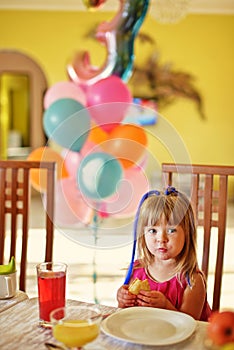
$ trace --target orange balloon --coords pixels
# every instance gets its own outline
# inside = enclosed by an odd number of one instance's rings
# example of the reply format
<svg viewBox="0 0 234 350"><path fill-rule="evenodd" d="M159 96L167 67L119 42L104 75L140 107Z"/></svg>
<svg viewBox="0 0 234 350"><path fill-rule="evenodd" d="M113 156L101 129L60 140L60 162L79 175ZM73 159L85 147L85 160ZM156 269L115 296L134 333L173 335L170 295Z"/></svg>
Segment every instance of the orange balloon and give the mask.
<svg viewBox="0 0 234 350"><path fill-rule="evenodd" d="M99 144L107 140L108 134L100 127L94 124L93 124L90 129L89 135L87 140L92 142L96 144Z"/></svg>
<svg viewBox="0 0 234 350"><path fill-rule="evenodd" d="M68 177L69 175L66 169L64 164L64 160L61 155L49 147L40 147L31 152L27 159L27 160L36 161L52 161L56 162L57 166L56 172L57 176L57 179ZM40 169L34 169L30 170L30 180L32 185L37 191L41 192L45 192L47 183L46 174L47 176L47 172L44 168L44 170Z"/></svg>
<svg viewBox="0 0 234 350"><path fill-rule="evenodd" d="M115 127L108 135L107 141L100 146L107 152L115 156L122 164L124 168L130 167L136 164L138 160L142 157L145 151L145 147L147 146L147 136L143 128L137 125L133 124L122 124Z"/></svg>

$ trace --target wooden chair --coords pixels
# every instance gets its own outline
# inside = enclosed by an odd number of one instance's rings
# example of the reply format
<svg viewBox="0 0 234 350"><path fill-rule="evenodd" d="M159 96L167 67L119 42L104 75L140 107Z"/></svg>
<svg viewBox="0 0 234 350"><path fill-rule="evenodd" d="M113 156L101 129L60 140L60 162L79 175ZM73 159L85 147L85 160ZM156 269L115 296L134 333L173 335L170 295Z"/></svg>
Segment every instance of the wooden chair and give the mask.
<svg viewBox="0 0 234 350"><path fill-rule="evenodd" d="M202 269L208 279L210 250L211 232L212 227L217 227L216 231L218 235L217 240L217 245L216 262L214 276L214 284L212 310L219 310L223 269L224 250L226 225L227 206L228 194L228 180L230 176L234 176L234 166L197 165L192 164L176 164L162 163L162 176L164 186L173 185L182 191L183 184L184 184L188 181L190 189L190 193L189 193L197 222L197 225L202 227L204 235L203 240L203 249L201 269Z"/></svg>
<svg viewBox="0 0 234 350"><path fill-rule="evenodd" d="M0 264L7 263L12 255L16 257L16 252L18 252L17 239L22 233L22 244L20 248L21 252L20 253L21 259L16 263L20 265L19 280L19 290L26 291L26 285L27 253L28 244L29 214L31 195L30 170L35 169L39 169L46 173L45 182L46 186L46 214L45 212L46 228L45 261L52 261L53 253L53 245L54 227L53 223L54 211L54 184L56 167L56 163L52 162L29 161L23 160L0 160ZM10 228L11 232L10 237L10 249L9 253L6 253L5 240L6 242L6 230L9 216ZM8 259L6 263L6 258Z"/></svg>

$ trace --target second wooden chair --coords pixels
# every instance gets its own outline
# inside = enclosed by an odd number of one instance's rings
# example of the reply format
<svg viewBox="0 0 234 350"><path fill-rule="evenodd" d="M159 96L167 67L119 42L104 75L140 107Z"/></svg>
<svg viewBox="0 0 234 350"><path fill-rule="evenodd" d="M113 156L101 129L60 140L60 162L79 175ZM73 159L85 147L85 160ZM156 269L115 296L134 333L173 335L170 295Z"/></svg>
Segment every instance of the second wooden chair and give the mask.
<svg viewBox="0 0 234 350"><path fill-rule="evenodd" d="M212 228L216 227L217 237L217 248L214 278L214 284L212 310L219 310L223 270L224 251L226 230L227 203L228 195L228 183L229 177L234 176L234 166L197 165L185 164L163 163L162 166L162 173L164 186L173 185L179 189L184 181L187 181L190 192L191 203L193 207L197 222L197 225L202 227L204 232L203 241L202 269L208 279L209 267L210 248L212 237ZM185 175L188 177L185 179Z"/></svg>

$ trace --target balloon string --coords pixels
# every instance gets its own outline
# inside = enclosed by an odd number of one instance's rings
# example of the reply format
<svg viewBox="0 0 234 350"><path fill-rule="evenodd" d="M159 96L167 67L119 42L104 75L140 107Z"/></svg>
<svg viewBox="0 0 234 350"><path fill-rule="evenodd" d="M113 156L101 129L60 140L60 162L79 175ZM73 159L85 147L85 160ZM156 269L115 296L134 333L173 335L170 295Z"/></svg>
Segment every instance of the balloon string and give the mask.
<svg viewBox="0 0 234 350"><path fill-rule="evenodd" d="M97 269L96 256L96 252L98 236L98 219L97 210L95 210L93 218L93 223L92 228L94 240L94 249L92 267L93 265L93 272L92 276L93 280L93 295L94 301L97 305L99 302L97 296L97 287L96 289L97 283Z"/></svg>

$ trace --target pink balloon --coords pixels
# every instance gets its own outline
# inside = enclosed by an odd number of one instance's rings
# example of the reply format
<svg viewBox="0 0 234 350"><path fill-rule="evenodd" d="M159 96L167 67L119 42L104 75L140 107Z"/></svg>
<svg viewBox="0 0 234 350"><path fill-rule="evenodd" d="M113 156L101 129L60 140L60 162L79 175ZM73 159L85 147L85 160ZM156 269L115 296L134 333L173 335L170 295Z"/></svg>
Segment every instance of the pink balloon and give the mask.
<svg viewBox="0 0 234 350"><path fill-rule="evenodd" d="M77 173L81 160L89 154L92 153L97 152L101 152L102 150L99 145L95 144L95 143L90 141L86 141L79 152L74 152L67 149L63 149L61 153L62 156L64 160L64 164L67 171L69 175L69 177L73 178L73 179L77 177Z"/></svg>
<svg viewBox="0 0 234 350"><path fill-rule="evenodd" d="M109 132L118 124L122 121L132 101L132 97L130 92L128 88L124 82L120 78L116 76L110 76L110 77L98 81L98 82L87 88L87 106L90 107L89 111L96 124L106 131Z"/></svg>
<svg viewBox="0 0 234 350"><path fill-rule="evenodd" d="M83 158L85 157L89 154L95 152L101 152L102 150L100 146L91 141L89 141L87 140L83 146L80 152L81 157Z"/></svg>
<svg viewBox="0 0 234 350"><path fill-rule="evenodd" d="M82 88L70 81L66 82L65 81L63 82L59 82L50 87L46 92L44 99L44 108L46 109L54 102L59 99L64 98L70 98L75 100L79 102L83 105L86 106L86 95Z"/></svg>
<svg viewBox="0 0 234 350"><path fill-rule="evenodd" d="M108 212L107 211L107 207L105 202L102 202L99 207L97 211L98 212L98 216L102 218L108 218L110 216Z"/></svg>
<svg viewBox="0 0 234 350"><path fill-rule="evenodd" d="M123 102L128 103L132 102L132 97L130 92L126 84L118 77L114 75L106 78L99 81L91 86L87 90L87 106L92 106L97 105L102 103L115 102Z"/></svg>
<svg viewBox="0 0 234 350"><path fill-rule="evenodd" d="M79 152L75 152L65 149L62 151L62 155L64 159L64 163L67 170L71 178L76 178L77 175L77 171L81 160L81 157Z"/></svg>
<svg viewBox="0 0 234 350"><path fill-rule="evenodd" d="M137 165L134 165L133 168L138 169L139 167L145 169L147 165L148 161L148 155L146 152L142 157L142 159L141 157L137 163Z"/></svg>
<svg viewBox="0 0 234 350"><path fill-rule="evenodd" d="M85 5L88 9L94 9L98 8L105 3L106 0L83 0L83 1Z"/></svg>
<svg viewBox="0 0 234 350"><path fill-rule="evenodd" d="M86 203L83 198L81 194L77 188L75 179L70 178L66 178L56 182L55 199L55 223L62 226L67 225L88 224L91 222L93 215L93 208Z"/></svg>
<svg viewBox="0 0 234 350"><path fill-rule="evenodd" d="M117 218L126 218L135 215L138 206L142 195L148 191L150 186L148 179L142 168L138 167L133 167L124 170L124 176L119 188L117 195L113 196L107 201L106 200L106 205L105 210L107 215Z"/></svg>

